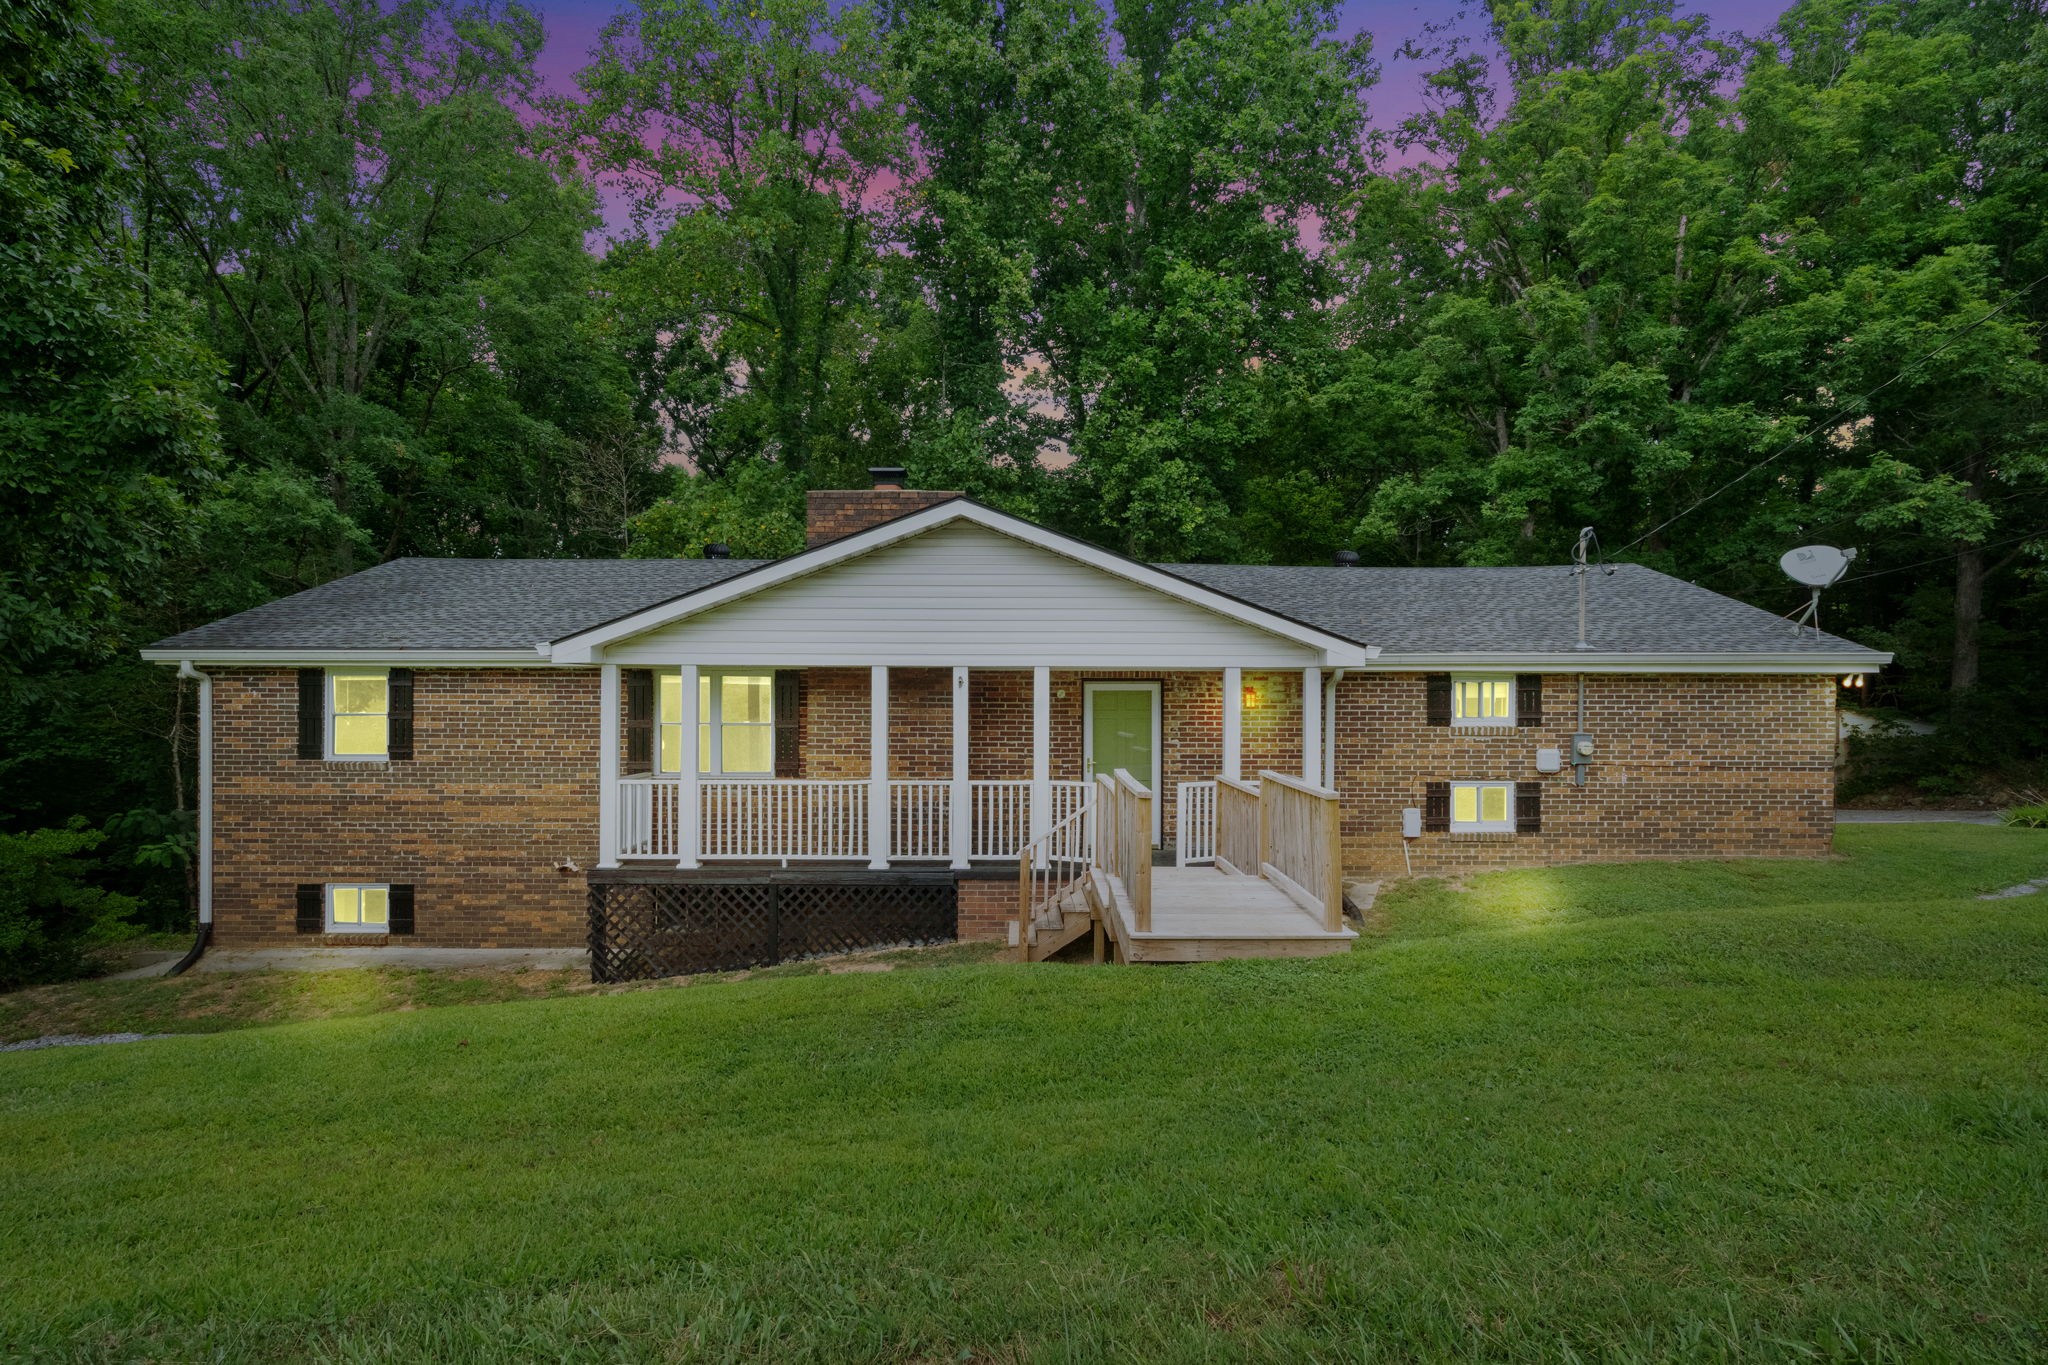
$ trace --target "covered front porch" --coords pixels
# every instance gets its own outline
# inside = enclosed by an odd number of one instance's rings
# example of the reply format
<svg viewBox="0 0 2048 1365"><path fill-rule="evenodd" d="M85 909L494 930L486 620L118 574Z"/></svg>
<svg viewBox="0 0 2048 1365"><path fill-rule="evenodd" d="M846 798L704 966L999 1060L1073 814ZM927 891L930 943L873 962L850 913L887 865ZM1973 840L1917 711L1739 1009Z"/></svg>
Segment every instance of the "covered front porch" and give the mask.
<svg viewBox="0 0 2048 1365"><path fill-rule="evenodd" d="M1217 778L1255 769L1297 771L1323 781L1326 690L1321 669L1279 670L1227 666L1137 673L1050 665L1024 669L692 666L642 669L606 664L600 748L601 868L656 864L686 870L716 863L839 864L881 870L900 865L953 867L1006 860L1092 804L1095 775L1122 769L1153 793L1149 842L1184 866L1214 860Z"/></svg>

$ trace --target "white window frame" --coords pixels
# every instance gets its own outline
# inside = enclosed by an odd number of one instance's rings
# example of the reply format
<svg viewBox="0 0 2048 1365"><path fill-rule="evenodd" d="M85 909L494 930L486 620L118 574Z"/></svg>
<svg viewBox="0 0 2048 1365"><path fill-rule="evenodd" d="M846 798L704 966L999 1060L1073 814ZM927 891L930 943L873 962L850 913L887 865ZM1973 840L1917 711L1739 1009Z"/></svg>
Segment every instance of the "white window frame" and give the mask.
<svg viewBox="0 0 2048 1365"><path fill-rule="evenodd" d="M1516 828L1516 787L1513 781L1472 780L1450 782L1450 833L1513 833ZM1460 821L1457 816L1459 790L1472 790L1476 793L1485 788L1503 788L1506 794L1505 819L1498 821L1483 820ZM1475 794L1474 803L1475 812L1482 808L1483 797Z"/></svg>
<svg viewBox="0 0 2048 1365"><path fill-rule="evenodd" d="M1452 717L1451 724L1455 727L1511 727L1517 725L1517 680L1514 674L1452 674L1451 680ZM1507 715L1499 717L1464 717L1459 714L1462 695L1461 685L1472 683L1499 683L1505 685Z"/></svg>
<svg viewBox="0 0 2048 1365"><path fill-rule="evenodd" d="M324 686L325 736L326 759L333 762L386 763L390 762L390 668L334 666L325 670ZM385 683L385 750L377 754L340 754L335 749L336 726L340 715L336 693L336 680L342 676L355 677L381 676ZM349 715L367 715L376 713L350 712Z"/></svg>
<svg viewBox="0 0 2048 1365"><path fill-rule="evenodd" d="M776 724L774 670L768 668L699 668L700 692L709 690L708 716L698 716L692 699L684 699L685 716L671 719L665 715L662 702L667 678L680 679L680 670L663 670L656 687L652 770L658 775L668 776L677 772L664 767L664 732L667 727L694 723L699 726L699 778L727 777L773 779L773 738ZM764 727L770 735L770 765L766 770L726 771L723 766L722 682L727 676L764 677L768 680L768 718ZM702 732L708 727L708 744ZM754 726L759 722L734 722Z"/></svg>
<svg viewBox="0 0 2048 1365"><path fill-rule="evenodd" d="M328 883L323 889L323 915L325 932L331 934L390 934L390 883ZM353 924L337 922L334 914L335 892L352 889L358 892L382 890L386 897L386 919L382 925Z"/></svg>

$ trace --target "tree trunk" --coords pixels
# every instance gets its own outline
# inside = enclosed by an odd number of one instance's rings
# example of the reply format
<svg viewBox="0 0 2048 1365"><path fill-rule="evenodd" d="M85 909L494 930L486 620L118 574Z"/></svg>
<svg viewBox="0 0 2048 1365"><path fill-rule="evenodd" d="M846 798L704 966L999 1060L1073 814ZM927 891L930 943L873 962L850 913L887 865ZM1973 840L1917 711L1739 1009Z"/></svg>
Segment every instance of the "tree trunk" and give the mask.
<svg viewBox="0 0 2048 1365"><path fill-rule="evenodd" d="M1980 544L1959 541L1957 551L1950 692L1952 700L1957 700L1978 683L1980 667L1980 628L1986 567L1984 551ZM1972 449L1966 457L1962 473L1968 487L1966 496L1973 501L1981 500L1984 489L1984 462L1981 449Z"/></svg>
<svg viewBox="0 0 2048 1365"><path fill-rule="evenodd" d="M1979 679L1980 652L1979 641L1985 575L1985 559L1982 547L1974 544L1962 544L1958 546L1954 615L1954 627L1950 689L1953 697L1958 697L1976 685Z"/></svg>

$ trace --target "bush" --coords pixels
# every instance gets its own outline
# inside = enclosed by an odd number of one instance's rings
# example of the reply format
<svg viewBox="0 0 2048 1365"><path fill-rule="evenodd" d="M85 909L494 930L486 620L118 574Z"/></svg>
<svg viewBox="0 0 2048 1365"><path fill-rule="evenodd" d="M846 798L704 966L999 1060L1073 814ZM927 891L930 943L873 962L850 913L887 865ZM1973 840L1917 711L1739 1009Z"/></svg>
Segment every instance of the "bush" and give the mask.
<svg viewBox="0 0 2048 1365"><path fill-rule="evenodd" d="M0 989L80 975L87 969L89 951L131 936L138 930L129 918L140 906L139 900L88 883L97 862L87 856L108 837L78 818L63 828L46 828L18 834L0 832Z"/></svg>
<svg viewBox="0 0 2048 1365"><path fill-rule="evenodd" d="M2048 829L2048 800L2039 791L2021 792L2022 802L2001 811L2001 822L2008 826L2035 829Z"/></svg>

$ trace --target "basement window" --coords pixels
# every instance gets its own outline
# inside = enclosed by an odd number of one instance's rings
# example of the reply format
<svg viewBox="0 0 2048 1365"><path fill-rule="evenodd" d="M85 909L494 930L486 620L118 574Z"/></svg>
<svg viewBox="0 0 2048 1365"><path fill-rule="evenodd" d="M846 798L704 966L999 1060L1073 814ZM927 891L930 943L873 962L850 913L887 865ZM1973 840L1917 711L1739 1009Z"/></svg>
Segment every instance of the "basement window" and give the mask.
<svg viewBox="0 0 2048 1365"><path fill-rule="evenodd" d="M388 933L390 926L390 889L388 885L330 885L327 889L327 931L331 933Z"/></svg>
<svg viewBox="0 0 2048 1365"><path fill-rule="evenodd" d="M1515 724L1515 678L1511 675L1490 676L1454 675L1452 679L1452 722L1454 726L1511 726Z"/></svg>
<svg viewBox="0 0 2048 1365"><path fill-rule="evenodd" d="M1450 794L1450 831L1455 832L1513 832L1515 828L1515 788L1513 783L1453 782Z"/></svg>

